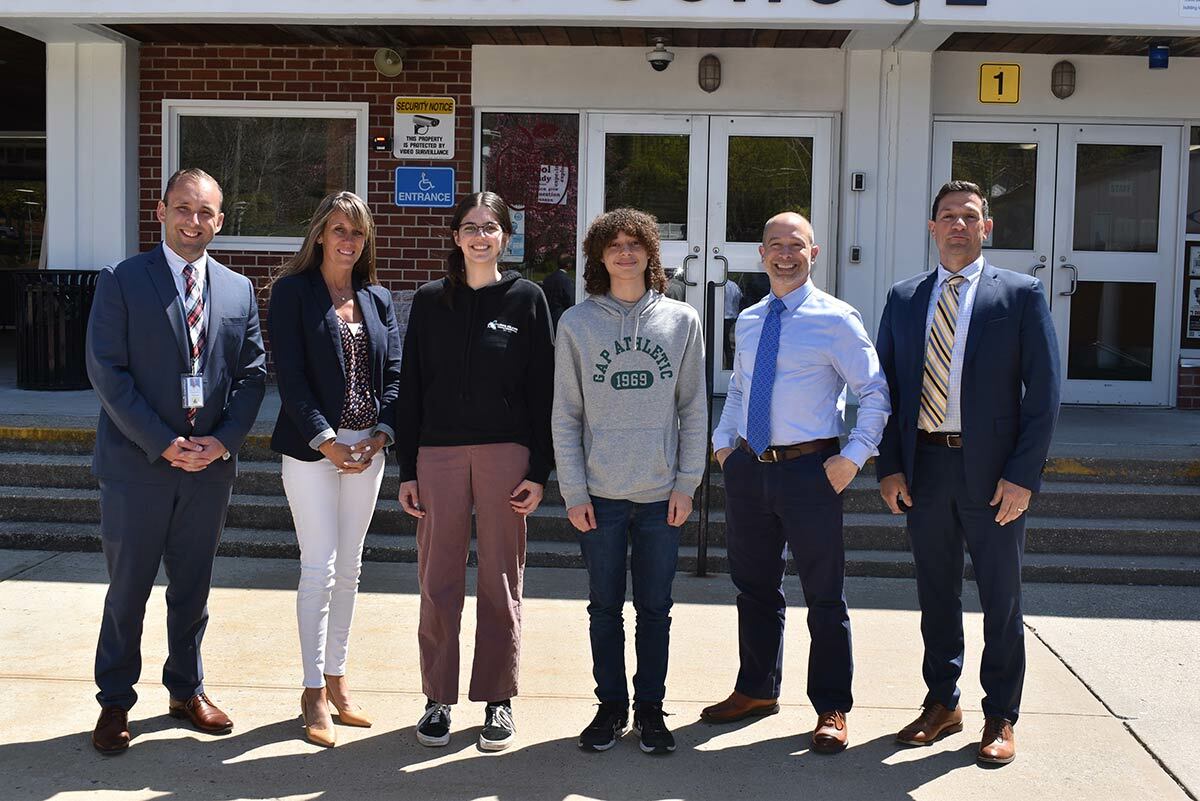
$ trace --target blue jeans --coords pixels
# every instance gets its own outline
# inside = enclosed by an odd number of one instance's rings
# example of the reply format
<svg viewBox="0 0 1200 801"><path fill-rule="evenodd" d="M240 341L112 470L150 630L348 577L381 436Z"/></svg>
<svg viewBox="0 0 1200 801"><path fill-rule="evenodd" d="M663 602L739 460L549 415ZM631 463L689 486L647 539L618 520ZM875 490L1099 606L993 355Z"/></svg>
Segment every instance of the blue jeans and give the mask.
<svg viewBox="0 0 1200 801"><path fill-rule="evenodd" d="M635 643L637 670L633 680L635 702L663 702L668 661L671 593L678 556L680 529L667 524L668 501L640 504L629 501L591 497L598 528L579 536L581 550L589 575L589 603L590 637L597 698L603 702L628 703L629 698L624 659L623 607L626 593L626 555L632 543L631 571L633 582L633 603L636 614Z"/></svg>

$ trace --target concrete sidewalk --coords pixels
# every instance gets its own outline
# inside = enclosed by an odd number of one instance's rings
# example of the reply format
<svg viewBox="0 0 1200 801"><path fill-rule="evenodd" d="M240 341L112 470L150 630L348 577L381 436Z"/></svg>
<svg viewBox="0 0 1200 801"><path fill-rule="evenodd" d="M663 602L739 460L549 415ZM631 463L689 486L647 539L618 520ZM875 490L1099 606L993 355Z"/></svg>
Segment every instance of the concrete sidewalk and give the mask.
<svg viewBox="0 0 1200 801"><path fill-rule="evenodd" d="M0 550L0 690L5 700L0 718L0 799L36 799L366 799L559 801L563 799L884 799L1041 798L1058 800L1195 799L1200 783L1195 720L1200 710L1193 660L1200 647L1200 599L1193 589L1036 585L1027 589L1029 667L1015 763L1001 769L979 768L973 756L981 720L977 676L981 621L972 584L967 587L967 668L962 690L967 729L927 749L898 749L893 732L913 717L923 693L914 586L904 580L850 579L848 585L856 649L856 706L850 717L851 748L834 758L810 753L807 738L816 717L803 696L807 641L800 608L791 615L782 714L745 725L716 727L698 722L699 709L727 694L736 673L736 613L728 577L678 577L667 705L680 749L666 759L644 756L631 735L606 754L579 753L575 738L593 714L583 572L537 568L527 572L522 692L515 705L519 744L505 753L487 754L475 749L483 706L464 701L454 708L453 740L447 749L423 749L412 734L423 703L416 667L416 565L371 563L365 569L352 646L350 673L360 699L377 721L371 730L338 727L339 747L325 751L304 742L298 716L299 676L294 614L295 561L218 559L205 650L209 692L237 722L233 735L212 738L181 727L165 715L166 694L157 681L164 654L164 611L161 586L153 594L146 621L141 702L132 712L133 745L126 755L106 759L93 751L87 738L97 713L91 676L93 650L106 583L101 555ZM470 665L474 599L469 598L463 622L464 665ZM799 596L794 576L787 589Z"/></svg>

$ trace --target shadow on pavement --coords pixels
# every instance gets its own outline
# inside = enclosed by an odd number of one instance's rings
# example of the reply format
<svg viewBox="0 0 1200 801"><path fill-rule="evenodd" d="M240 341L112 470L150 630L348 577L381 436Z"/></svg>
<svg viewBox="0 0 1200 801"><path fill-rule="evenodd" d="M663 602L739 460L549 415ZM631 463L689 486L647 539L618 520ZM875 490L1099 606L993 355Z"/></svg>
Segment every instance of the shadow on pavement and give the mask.
<svg viewBox="0 0 1200 801"><path fill-rule="evenodd" d="M739 729L692 722L675 729L679 748L672 756L654 757L642 754L631 732L610 752L581 753L571 737L490 755L475 750L479 726L456 732L449 748L431 750L416 744L412 727L357 739L332 748L279 756L277 745L302 736L299 720L286 720L220 738L197 734L185 739L154 739L153 734L175 726L166 716L135 723L133 746L123 755L107 758L92 751L88 732L77 732L48 741L0 744L0 765L12 783L4 793L6 801L41 801L65 793L85 791L139 791L175 801L230 801L234 799L293 797L346 801L391 797L424 801L492 797L506 801L558 801L570 795L626 801L684 798L694 801L779 798L909 800L914 790L954 770L975 769L974 742L952 751L929 750L894 761L898 748L889 736L854 745L838 756L824 756L808 751L809 733L721 748L721 736Z"/></svg>

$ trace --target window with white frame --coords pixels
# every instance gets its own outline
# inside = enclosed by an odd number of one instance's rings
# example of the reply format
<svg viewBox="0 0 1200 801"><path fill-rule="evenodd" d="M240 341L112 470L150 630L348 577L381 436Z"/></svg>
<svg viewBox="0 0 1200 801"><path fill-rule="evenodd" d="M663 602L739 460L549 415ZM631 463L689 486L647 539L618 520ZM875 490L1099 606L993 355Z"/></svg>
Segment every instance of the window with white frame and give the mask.
<svg viewBox="0 0 1200 801"><path fill-rule="evenodd" d="M201 168L215 177L223 190L224 227L212 247L247 250L293 250L299 247L316 204L328 193L349 189L366 198L368 103L241 102L197 100L163 100L163 180L180 167Z"/></svg>

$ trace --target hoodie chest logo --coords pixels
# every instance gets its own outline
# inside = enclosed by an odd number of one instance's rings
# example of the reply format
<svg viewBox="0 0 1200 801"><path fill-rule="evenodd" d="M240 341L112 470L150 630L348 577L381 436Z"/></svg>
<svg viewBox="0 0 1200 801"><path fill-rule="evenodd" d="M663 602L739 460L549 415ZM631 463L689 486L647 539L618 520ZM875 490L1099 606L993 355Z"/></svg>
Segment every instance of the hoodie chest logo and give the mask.
<svg viewBox="0 0 1200 801"><path fill-rule="evenodd" d="M614 340L612 348L601 350L594 365L593 383L605 383L610 366L618 359L622 359L623 366L632 367L640 366L636 362L644 362L644 358L636 356L641 353L653 360L659 379L666 379L674 376L672 361L663 347L646 337L636 337L627 336ZM653 373L647 370L631 370L627 369L613 374L610 383L614 389L648 389L653 383Z"/></svg>
<svg viewBox="0 0 1200 801"><path fill-rule="evenodd" d="M487 323L486 328L493 331L501 331L510 334L516 334L520 330L516 327L496 320L494 320Z"/></svg>

